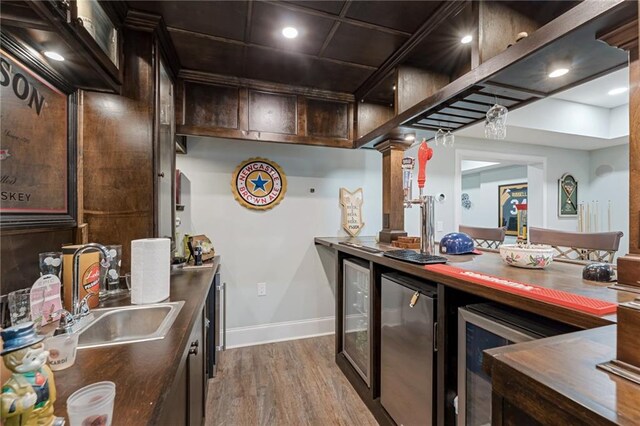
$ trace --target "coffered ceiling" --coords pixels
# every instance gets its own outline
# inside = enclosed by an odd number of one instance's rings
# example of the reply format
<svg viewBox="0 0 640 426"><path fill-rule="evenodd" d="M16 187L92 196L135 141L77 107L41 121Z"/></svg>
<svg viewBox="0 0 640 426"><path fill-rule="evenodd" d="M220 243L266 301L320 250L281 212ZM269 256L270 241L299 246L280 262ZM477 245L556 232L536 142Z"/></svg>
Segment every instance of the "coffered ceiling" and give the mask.
<svg viewBox="0 0 640 426"><path fill-rule="evenodd" d="M448 1L348 1L128 1L131 8L163 16L179 56L182 68L199 71L351 93L355 93L382 68L386 73L385 63L403 51L403 61L410 65L446 73L455 72L462 57L467 58L469 46L461 46L459 42L461 36L473 29L472 2L463 0ZM554 2L545 1L544 8L529 1L504 2L544 23L576 4L572 1ZM393 98L392 84L366 89L368 97L386 101ZM283 38L282 29L288 26L295 27L300 34L294 39ZM386 82L383 77L375 80Z"/></svg>

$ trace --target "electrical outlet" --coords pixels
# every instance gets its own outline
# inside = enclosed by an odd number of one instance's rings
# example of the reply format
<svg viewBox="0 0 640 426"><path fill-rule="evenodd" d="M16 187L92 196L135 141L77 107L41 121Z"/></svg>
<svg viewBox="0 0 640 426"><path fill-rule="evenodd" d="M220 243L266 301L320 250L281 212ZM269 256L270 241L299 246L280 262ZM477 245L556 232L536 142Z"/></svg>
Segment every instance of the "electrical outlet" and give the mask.
<svg viewBox="0 0 640 426"><path fill-rule="evenodd" d="M436 231L441 232L442 232L444 227L443 225L443 221L437 221L436 224Z"/></svg>
<svg viewBox="0 0 640 426"><path fill-rule="evenodd" d="M262 282L257 284L257 290L258 296L266 296L267 292L266 283Z"/></svg>

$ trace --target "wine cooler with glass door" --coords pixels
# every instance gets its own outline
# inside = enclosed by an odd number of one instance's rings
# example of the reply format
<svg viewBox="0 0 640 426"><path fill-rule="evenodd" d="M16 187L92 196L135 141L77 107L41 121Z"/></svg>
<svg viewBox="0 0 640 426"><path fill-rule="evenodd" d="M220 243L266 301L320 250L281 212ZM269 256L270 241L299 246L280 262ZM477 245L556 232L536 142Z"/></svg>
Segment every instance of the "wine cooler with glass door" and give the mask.
<svg viewBox="0 0 640 426"><path fill-rule="evenodd" d="M343 265L343 353L368 386L370 385L370 316L369 312L370 276L369 263L358 259L345 259Z"/></svg>
<svg viewBox="0 0 640 426"><path fill-rule="evenodd" d="M491 379L483 369L483 351L522 342L549 337L575 331L572 327L530 314L498 305L484 303L458 308L458 383L457 410L458 426L491 426L491 406L492 390Z"/></svg>

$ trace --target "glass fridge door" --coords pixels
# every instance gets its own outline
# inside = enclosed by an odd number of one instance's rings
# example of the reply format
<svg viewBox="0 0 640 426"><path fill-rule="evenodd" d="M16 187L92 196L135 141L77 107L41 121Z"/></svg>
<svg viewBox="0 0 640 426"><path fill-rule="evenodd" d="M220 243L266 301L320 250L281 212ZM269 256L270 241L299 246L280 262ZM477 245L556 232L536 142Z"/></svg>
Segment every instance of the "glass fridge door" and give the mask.
<svg viewBox="0 0 640 426"><path fill-rule="evenodd" d="M471 312L464 308L459 308L458 373L458 424L469 426L491 426L491 405L492 391L491 378L483 371L483 351L516 343L535 339L530 335L520 330L506 326L487 317Z"/></svg>
<svg viewBox="0 0 640 426"><path fill-rule="evenodd" d="M345 355L369 386L369 367L370 363L369 342L370 337L369 296L369 269L349 260L344 260L344 280L343 285L344 289L343 324L343 351Z"/></svg>

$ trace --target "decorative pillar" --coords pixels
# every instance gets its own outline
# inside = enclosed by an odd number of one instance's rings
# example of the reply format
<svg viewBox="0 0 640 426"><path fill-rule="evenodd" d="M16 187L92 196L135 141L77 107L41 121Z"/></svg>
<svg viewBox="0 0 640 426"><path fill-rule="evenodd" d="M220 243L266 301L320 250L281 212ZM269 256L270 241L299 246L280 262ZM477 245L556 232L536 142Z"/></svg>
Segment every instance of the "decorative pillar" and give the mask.
<svg viewBox="0 0 640 426"><path fill-rule="evenodd" d="M375 148L382 153L382 220L383 228L379 234L379 241L385 243L389 243L401 236L406 236L407 232L404 229L404 204L403 185L402 160L404 156L404 151L411 145L401 140L390 139L376 145Z"/></svg>

